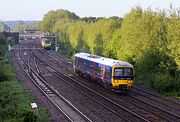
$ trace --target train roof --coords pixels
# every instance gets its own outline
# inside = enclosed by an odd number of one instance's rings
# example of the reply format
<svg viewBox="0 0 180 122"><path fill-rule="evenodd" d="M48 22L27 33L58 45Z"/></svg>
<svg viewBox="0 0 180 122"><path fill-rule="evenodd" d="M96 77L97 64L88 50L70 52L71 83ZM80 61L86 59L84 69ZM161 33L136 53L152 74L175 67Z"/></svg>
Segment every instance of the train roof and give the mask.
<svg viewBox="0 0 180 122"><path fill-rule="evenodd" d="M125 66L132 67L134 66L130 64L130 63L122 61L117 60L104 57L90 54L88 53L81 52L76 54L75 55L75 56L81 58L89 60L95 62L106 65L113 67L111 66Z"/></svg>

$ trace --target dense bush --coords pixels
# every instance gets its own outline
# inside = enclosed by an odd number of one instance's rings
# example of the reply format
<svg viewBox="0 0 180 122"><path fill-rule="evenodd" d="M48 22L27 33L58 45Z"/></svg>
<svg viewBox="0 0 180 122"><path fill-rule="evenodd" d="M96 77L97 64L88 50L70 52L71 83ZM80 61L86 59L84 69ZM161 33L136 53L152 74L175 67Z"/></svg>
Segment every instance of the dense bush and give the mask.
<svg viewBox="0 0 180 122"><path fill-rule="evenodd" d="M136 69L136 79L140 81L144 81L142 82L145 83L162 92L167 92L171 91L174 85L175 85L176 77L177 66L174 60L166 54L165 54L157 49L152 49L154 50L149 50L144 54L142 58L139 59L135 65Z"/></svg>
<svg viewBox="0 0 180 122"><path fill-rule="evenodd" d="M1 64L0 76L0 80L1 78L0 82L2 82L9 79L8 78L9 76L3 71L5 71L3 66Z"/></svg>

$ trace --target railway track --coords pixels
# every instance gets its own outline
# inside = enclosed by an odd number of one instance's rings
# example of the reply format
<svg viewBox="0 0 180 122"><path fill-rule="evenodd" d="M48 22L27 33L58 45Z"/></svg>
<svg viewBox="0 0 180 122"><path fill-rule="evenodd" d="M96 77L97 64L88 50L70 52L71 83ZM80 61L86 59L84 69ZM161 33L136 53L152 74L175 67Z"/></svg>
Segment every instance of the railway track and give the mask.
<svg viewBox="0 0 180 122"><path fill-rule="evenodd" d="M141 97L145 97L148 99L145 101L153 101L150 103L153 103L155 105L165 109L174 113L178 113L176 114L180 116L180 103L173 101L169 99L165 98L162 96L158 95L155 93L150 92L137 87L134 87L132 91L134 97L135 96L137 95Z"/></svg>
<svg viewBox="0 0 180 122"><path fill-rule="evenodd" d="M148 98L151 99L151 103L150 100L142 100L145 99L147 96L144 95L144 98L140 99L141 97L138 96L138 98L131 96L132 101L137 101L134 103L138 103L139 105L144 104L144 107L140 106L142 108L147 111L151 111L149 112L153 113L158 116L163 118L167 121L180 121L179 110L178 112L179 108L179 104L177 103L172 102L173 104L171 105L168 104L171 102L171 101L167 99L159 97L161 98L158 102L157 98L152 99L151 97L153 97L151 93L151 96ZM175 104L178 106L174 107L173 107L174 105ZM161 105L160 108L157 104ZM138 90L139 91L141 90L137 88ZM52 55L51 58L53 58ZM140 93L138 92L136 92L136 93ZM158 97L157 94L156 97ZM164 105L164 107L161 106ZM168 102L165 101L170 101ZM134 91L135 93L135 89ZM162 101L163 99L163 103ZM156 102L156 106L155 104ZM148 108L150 109L147 109ZM168 108L170 109L167 109Z"/></svg>
<svg viewBox="0 0 180 122"><path fill-rule="evenodd" d="M15 53L17 54L15 54L18 60L18 62L22 68L23 70L27 75L39 89L54 106L60 113L61 114L63 114L65 119L63 120L74 122L74 121L81 122L91 122L91 120L87 117L74 106L66 99L53 88L38 74L38 70L39 70L36 64L36 62L35 58L29 57L27 56L26 60L23 55L22 56L21 51L17 52ZM34 66L32 66L33 64L34 62Z"/></svg>
<svg viewBox="0 0 180 122"><path fill-rule="evenodd" d="M175 101L168 98L165 98L165 96L160 95L156 93L154 93L151 91L152 92L143 89L139 87L135 87L134 85L133 90L133 92L137 93L137 92L143 96L151 96L151 98L156 100L157 102L161 102L166 103L164 104L171 106L169 107L175 108L180 110L180 100L177 100Z"/></svg>
<svg viewBox="0 0 180 122"><path fill-rule="evenodd" d="M49 70L52 74L53 72L55 77L56 76L72 87L86 96L97 103L102 106L115 115L121 118L125 121L148 121L148 120L129 110L121 105L119 105L115 103L109 99L108 99L101 95L91 89L90 89L85 86L81 86L83 85L78 83L78 82L67 76L66 76L58 71L55 71L52 67L45 62L39 59L42 59L35 54L36 58L38 57L39 63L41 63L41 65L46 65L43 67L48 67L47 70ZM50 70L49 66L50 67L53 69ZM100 99L101 97L101 101Z"/></svg>
<svg viewBox="0 0 180 122"><path fill-rule="evenodd" d="M105 100L111 102L111 105L114 105L116 106L112 109L117 108L121 108L119 106L121 104L118 104L115 102L109 99L107 99L102 95L100 95L100 94L96 92L91 89L87 88L89 87L83 86L85 89L89 89L91 92L96 93L97 97L95 98L99 100L98 96L99 97L100 97L104 99L106 99L101 101L105 101ZM70 79L76 83L72 86L75 86L75 84L79 84L77 85L82 86L82 84L76 81L70 77L66 76L64 76L69 78L67 79L66 77L67 80L66 81L69 79ZM144 122L146 120L147 121L149 120L144 119ZM60 75L61 73L57 71ZM107 102L106 105L107 106L108 106ZM165 119L166 121L166 118L164 118ZM116 111L118 111L117 109ZM62 77L62 76L61 75L61 77ZM81 87L81 89L82 89L82 88ZM88 92L87 91L87 93L88 93ZM103 102L101 102L101 103L102 103ZM112 103L113 103L114 104L112 104ZM109 105L110 105L110 104L109 103ZM149 118L149 117L148 116L148 118ZM151 119L152 121L152 118ZM167 120L167 121L168 121L169 120ZM65 79L65 78L64 78L64 79ZM118 106L118 107L117 107L117 106Z"/></svg>
<svg viewBox="0 0 180 122"><path fill-rule="evenodd" d="M179 109L180 111L180 100L177 100L173 99L173 100L170 98L165 97L167 96L163 96L155 92L142 89L142 88L135 86L134 85L132 92L137 93L140 95L148 97L145 95L151 96L151 98L158 102L163 102L167 105L173 108ZM60 55L55 52L51 51L39 50L43 53L48 55L46 56L53 58L51 59L55 58L56 59L58 63L62 63L57 60L65 61L63 62L67 64L62 66L71 67L72 69L72 64L73 64L71 60L65 58L61 55Z"/></svg>
<svg viewBox="0 0 180 122"><path fill-rule="evenodd" d="M32 61L36 61L34 59L36 58L32 57L27 59L32 59ZM130 121L126 119L126 120L123 121ZM48 69L50 70L49 66ZM30 67L35 67L33 66L32 66ZM45 90L47 90L46 87ZM30 53L31 55L31 50ZM53 71L52 69L51 71ZM46 66L47 66L47 65L46 64ZM37 66L36 65L36 67L37 67ZM38 70L38 72L39 72L39 71ZM36 78L35 77L35 79L36 79ZM41 83L40 82L40 84L41 84ZM49 90L48 89L48 91L49 91ZM114 111L114 113L115 113L115 112ZM119 120L120 120L120 119L119 118ZM122 120L121 119L121 121L122 121Z"/></svg>

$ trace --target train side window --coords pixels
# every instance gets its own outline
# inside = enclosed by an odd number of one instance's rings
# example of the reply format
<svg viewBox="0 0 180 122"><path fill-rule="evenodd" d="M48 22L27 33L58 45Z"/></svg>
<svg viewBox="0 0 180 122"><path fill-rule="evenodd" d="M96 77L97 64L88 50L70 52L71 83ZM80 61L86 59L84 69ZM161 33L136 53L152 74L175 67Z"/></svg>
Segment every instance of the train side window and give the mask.
<svg viewBox="0 0 180 122"><path fill-rule="evenodd" d="M84 60L84 62L87 68L89 67L89 61L88 60Z"/></svg>
<svg viewBox="0 0 180 122"><path fill-rule="evenodd" d="M103 68L99 66L96 65L95 70L96 75L97 75L101 76L103 73Z"/></svg>
<svg viewBox="0 0 180 122"><path fill-rule="evenodd" d="M112 68L110 66L106 66L105 73L105 77L106 79L110 79L112 76Z"/></svg>
<svg viewBox="0 0 180 122"><path fill-rule="evenodd" d="M105 78L109 79L111 76L111 71L107 69L105 71Z"/></svg>
<svg viewBox="0 0 180 122"><path fill-rule="evenodd" d="M94 64L93 66L94 62L89 61L89 70L92 74L94 68Z"/></svg>
<svg viewBox="0 0 180 122"><path fill-rule="evenodd" d="M88 60L84 60L84 68L88 70L90 69L90 62Z"/></svg>
<svg viewBox="0 0 180 122"><path fill-rule="evenodd" d="M82 68L84 64L83 60L79 58L78 62L78 66L81 68Z"/></svg>

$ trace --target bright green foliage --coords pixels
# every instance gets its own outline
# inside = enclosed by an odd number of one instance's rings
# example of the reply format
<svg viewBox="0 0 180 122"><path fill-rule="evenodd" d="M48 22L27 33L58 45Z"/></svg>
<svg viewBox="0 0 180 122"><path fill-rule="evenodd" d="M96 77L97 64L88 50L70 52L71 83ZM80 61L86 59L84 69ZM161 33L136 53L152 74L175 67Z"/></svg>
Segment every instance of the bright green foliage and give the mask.
<svg viewBox="0 0 180 122"><path fill-rule="evenodd" d="M167 34L168 46L167 44L169 51L170 49L170 56L171 54L174 58L179 67L179 71L180 69L180 15L174 14L173 14L171 19L168 21L167 26L168 29Z"/></svg>
<svg viewBox="0 0 180 122"><path fill-rule="evenodd" d="M41 30L45 31L46 32L52 33L53 32L53 28L54 28L56 22L59 20L61 21L63 20L67 21L65 20L75 20L79 19L79 17L73 13L70 12L66 10L60 9L60 10L53 11L55 10L53 10L49 12L44 16L43 21L44 22L41 22L39 26Z"/></svg>
<svg viewBox="0 0 180 122"><path fill-rule="evenodd" d="M44 21L40 23L40 28L45 32L51 32L56 33L58 38L60 41L61 49L65 49L67 52L67 46L64 46L70 43L71 46L69 47L68 51L71 55L75 52L84 51L89 52L89 49L93 54L94 52L94 43L95 41L100 38L96 35L100 34L101 36L102 43L110 43L114 31L121 26L122 19L121 19L117 17L113 17L109 19L101 18L90 17L86 17L81 19L77 16L73 14L73 18L71 13L65 10L58 10L54 11L51 11L47 13L44 17ZM111 52L112 48L108 47L110 45L105 45L101 44L101 48L105 48L108 49L100 52L104 54L102 55L109 55L109 52ZM68 14L72 16L63 16L68 13Z"/></svg>
<svg viewBox="0 0 180 122"><path fill-rule="evenodd" d="M102 34L98 34L95 36L95 40L93 40L93 48L94 52L91 52L98 55L102 55L103 49L103 39Z"/></svg>
<svg viewBox="0 0 180 122"><path fill-rule="evenodd" d="M77 47L77 51L78 49L80 51L82 47L83 49L84 35L84 29L85 23L80 21L76 21L78 22L71 22L69 26L67 31L68 33L70 42L74 49L75 48ZM78 45L78 41L82 43L81 45Z"/></svg>
<svg viewBox="0 0 180 122"><path fill-rule="evenodd" d="M89 51L89 47L85 41L84 38L84 32L82 29L79 34L77 39L77 43L76 50L77 52L84 51L84 52Z"/></svg>
<svg viewBox="0 0 180 122"><path fill-rule="evenodd" d="M166 50L166 31L165 22L166 20L164 15L162 14L164 13L155 13L150 10L145 11L143 12L140 7L135 9L133 9L124 19L121 30L121 39L120 44L121 42L121 49L118 51L124 53L118 53L118 58L124 60L126 60L130 58L133 58L134 61L144 55L144 52L152 48L158 48L161 50Z"/></svg>

